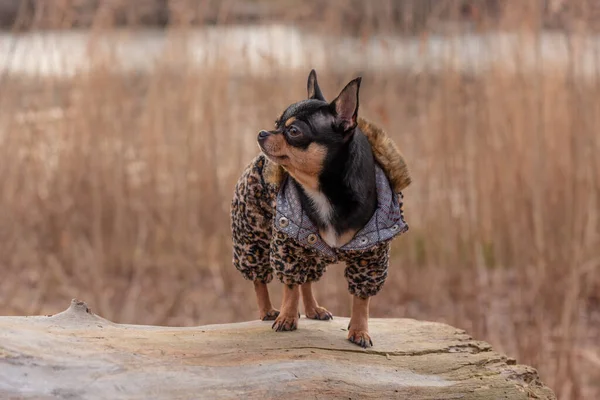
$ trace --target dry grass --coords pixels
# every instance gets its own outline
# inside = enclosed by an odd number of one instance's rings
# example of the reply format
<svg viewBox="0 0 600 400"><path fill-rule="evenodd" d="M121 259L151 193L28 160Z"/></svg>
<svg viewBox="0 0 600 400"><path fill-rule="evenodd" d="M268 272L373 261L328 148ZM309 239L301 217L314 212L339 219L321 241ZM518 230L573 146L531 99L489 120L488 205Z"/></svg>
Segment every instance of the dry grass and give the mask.
<svg viewBox="0 0 600 400"><path fill-rule="evenodd" d="M0 314L36 314L60 312L72 297L84 298L97 313L112 320L131 323L185 325L239 321L256 318L252 288L231 265L228 209L233 187L242 168L256 153L255 132L271 123L284 106L303 97L308 69L300 74L281 70L269 78L233 78L230 70L193 69L184 54L173 52L148 75L119 74L113 59L97 56L90 71L65 80L2 77L0 96ZM600 390L600 350L597 345L600 332L600 139L600 76L583 81L573 76L579 60L574 55L569 69L546 69L544 73L508 72L499 68L479 76L466 76L449 68L438 74L363 74L361 113L380 123L394 136L411 163L414 183L406 192L406 216L411 230L394 243L390 279L372 304L373 317L407 317L443 321L465 329L522 362L535 366L560 399L595 398ZM333 266L317 288L319 300L337 315L348 315L350 305L341 269ZM352 75L323 70L318 73L324 92L330 99ZM525 9L521 29L534 41L535 12Z"/></svg>

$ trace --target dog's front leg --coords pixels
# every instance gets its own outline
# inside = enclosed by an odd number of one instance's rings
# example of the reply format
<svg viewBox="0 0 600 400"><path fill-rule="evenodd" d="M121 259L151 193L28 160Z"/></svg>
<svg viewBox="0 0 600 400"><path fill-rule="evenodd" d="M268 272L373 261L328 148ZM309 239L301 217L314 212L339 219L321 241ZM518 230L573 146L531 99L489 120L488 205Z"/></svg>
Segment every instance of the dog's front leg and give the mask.
<svg viewBox="0 0 600 400"><path fill-rule="evenodd" d="M299 318L299 310L300 289L299 285L284 285L282 306L279 315L276 319L272 327L275 331L291 331L296 330Z"/></svg>
<svg viewBox="0 0 600 400"><path fill-rule="evenodd" d="M305 311L306 317L311 319L322 320L329 320L333 319L333 315L329 311L323 307L319 306L313 294L312 289L312 282L307 282L301 285L301 290Z"/></svg>
<svg viewBox="0 0 600 400"><path fill-rule="evenodd" d="M374 346L368 332L368 325L369 309L370 297L362 298L354 295L353 299L351 319L348 328L349 331L348 336L348 340L364 348L370 346Z"/></svg>
<svg viewBox="0 0 600 400"><path fill-rule="evenodd" d="M278 315L279 315L279 311L273 308L270 299L267 284L263 282L257 281L254 281L254 285L259 311L259 318L264 321L275 320Z"/></svg>

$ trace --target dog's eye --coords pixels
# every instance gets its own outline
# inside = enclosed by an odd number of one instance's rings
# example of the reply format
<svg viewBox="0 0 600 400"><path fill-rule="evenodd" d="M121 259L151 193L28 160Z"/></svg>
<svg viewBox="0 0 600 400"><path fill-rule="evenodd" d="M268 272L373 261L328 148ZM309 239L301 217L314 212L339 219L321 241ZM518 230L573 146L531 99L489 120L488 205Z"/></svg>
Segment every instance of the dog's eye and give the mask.
<svg viewBox="0 0 600 400"><path fill-rule="evenodd" d="M295 127L293 126L289 128L287 132L288 132L288 136L292 138L296 138L302 135L302 133Z"/></svg>

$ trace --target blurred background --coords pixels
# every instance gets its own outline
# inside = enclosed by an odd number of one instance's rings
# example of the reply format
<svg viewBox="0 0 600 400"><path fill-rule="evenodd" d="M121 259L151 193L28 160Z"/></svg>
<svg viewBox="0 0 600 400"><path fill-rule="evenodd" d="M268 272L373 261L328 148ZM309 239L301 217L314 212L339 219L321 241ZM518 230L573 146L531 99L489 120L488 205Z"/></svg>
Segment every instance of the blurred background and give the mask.
<svg viewBox="0 0 600 400"><path fill-rule="evenodd" d="M411 230L394 242L389 280L371 305L372 317L406 317L445 322L464 329L520 362L533 365L561 399L600 399L600 0L277 0L1 0L0 11L0 315L54 314L66 308L73 296L86 301L96 313L116 322L165 325L196 325L257 319L253 288L232 266L229 207L235 183L245 165L257 154L256 132L269 126L288 104L305 98L307 73L315 67L325 96L331 101L348 80L362 74L360 114L381 125L397 142L409 162L414 182L405 192L405 214ZM349 316L351 305L342 266L332 266L317 287L317 299L336 315ZM280 301L280 284L270 285L276 304Z"/></svg>

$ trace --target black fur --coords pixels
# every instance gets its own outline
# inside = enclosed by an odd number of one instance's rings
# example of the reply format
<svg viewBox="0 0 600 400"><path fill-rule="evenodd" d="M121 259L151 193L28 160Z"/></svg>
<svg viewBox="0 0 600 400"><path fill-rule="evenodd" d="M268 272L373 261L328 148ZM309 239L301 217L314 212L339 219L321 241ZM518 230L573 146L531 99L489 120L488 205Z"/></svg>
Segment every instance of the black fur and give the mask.
<svg viewBox="0 0 600 400"><path fill-rule="evenodd" d="M322 172L319 178L320 188L333 206L334 212L331 224L339 235L349 229L359 229L366 225L374 213L377 207L377 200L375 176L375 163L370 144L364 134L356 127L350 139L337 151L328 152ZM319 227L323 227L323 221L319 221L314 209L310 207L309 216Z"/></svg>
<svg viewBox="0 0 600 400"><path fill-rule="evenodd" d="M307 91L309 99L316 99L326 101L318 84L317 79L316 71L314 69L310 72L307 84Z"/></svg>
<svg viewBox="0 0 600 400"><path fill-rule="evenodd" d="M282 133L289 145L305 149L314 141L326 148L327 154L319 178L319 189L328 199L334 211L330 221L323 221L302 187L294 181L300 189L302 205L313 222L321 229L331 225L338 235L350 229L360 230L369 220L377 209L377 199L375 177L375 162L371 147L365 135L361 132L356 123L358 108L358 93L360 77L349 83L335 100L328 104L318 85L314 69L309 76L307 87L309 99L300 101L289 106L276 123L276 129L273 133ZM340 106L337 102L340 98L348 103L342 108L345 115L340 115ZM289 133L290 129L298 129L303 134L296 138ZM290 126L286 127L285 122L294 116L295 120Z"/></svg>

